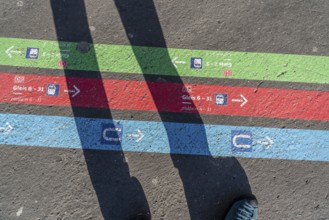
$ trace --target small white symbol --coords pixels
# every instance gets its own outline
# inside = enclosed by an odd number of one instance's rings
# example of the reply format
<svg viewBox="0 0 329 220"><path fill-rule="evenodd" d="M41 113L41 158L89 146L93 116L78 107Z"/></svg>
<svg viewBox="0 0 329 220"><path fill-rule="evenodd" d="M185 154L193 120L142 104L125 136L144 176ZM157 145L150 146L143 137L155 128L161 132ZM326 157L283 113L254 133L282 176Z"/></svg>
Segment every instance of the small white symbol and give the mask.
<svg viewBox="0 0 329 220"><path fill-rule="evenodd" d="M215 94L215 105L218 106L227 106L228 104L228 95L223 93L224 94Z"/></svg>
<svg viewBox="0 0 329 220"><path fill-rule="evenodd" d="M182 92L189 92L187 93L192 92L192 86L183 86L182 88Z"/></svg>
<svg viewBox="0 0 329 220"><path fill-rule="evenodd" d="M215 103L216 101L216 105L224 105L225 99L224 95L222 94L217 94L216 97L215 101L216 99Z"/></svg>
<svg viewBox="0 0 329 220"><path fill-rule="evenodd" d="M175 67L176 69L177 67L176 63L177 64L184 64L187 62L183 61L177 61L178 57L174 57L176 58L172 59L172 63Z"/></svg>
<svg viewBox="0 0 329 220"><path fill-rule="evenodd" d="M80 93L80 91L74 84L73 86L75 90L64 90L64 92L69 93L74 93L71 97L73 98Z"/></svg>
<svg viewBox="0 0 329 220"><path fill-rule="evenodd" d="M56 86L54 85L49 85L47 89L47 94L51 96L54 96L56 92Z"/></svg>
<svg viewBox="0 0 329 220"><path fill-rule="evenodd" d="M9 47L6 51L5 51L7 55L11 58L12 58L12 53L22 54L22 51L14 50L13 51L14 46Z"/></svg>
<svg viewBox="0 0 329 220"><path fill-rule="evenodd" d="M243 107L248 101L242 94L239 96L243 99L232 99L232 102L241 102L241 103L240 107Z"/></svg>
<svg viewBox="0 0 329 220"><path fill-rule="evenodd" d="M194 68L202 68L202 59L200 58L196 58L193 60L193 64Z"/></svg>
<svg viewBox="0 0 329 220"><path fill-rule="evenodd" d="M142 141L142 140L144 136L144 134L140 131L142 130L137 129L137 134L128 134L128 137L133 137L137 138L136 142L138 142Z"/></svg>
<svg viewBox="0 0 329 220"><path fill-rule="evenodd" d="M264 140L258 141L255 143L262 145L263 149L270 149L272 146L274 142L273 141L270 137L266 136Z"/></svg>
<svg viewBox="0 0 329 220"><path fill-rule="evenodd" d="M107 136L107 132L112 132L113 131L112 128L106 128L108 129L104 129L103 134L103 139L107 141L111 141L113 138Z"/></svg>
<svg viewBox="0 0 329 220"><path fill-rule="evenodd" d="M38 54L39 50L36 48L30 48L28 53L28 57L31 58L35 59L38 58Z"/></svg>
<svg viewBox="0 0 329 220"><path fill-rule="evenodd" d="M246 144L238 143L237 140L240 139L246 139L251 140L251 136L247 134L237 134L239 135L235 135L233 138L232 142L235 147L240 148L247 149L251 148L251 145L250 144Z"/></svg>
<svg viewBox="0 0 329 220"><path fill-rule="evenodd" d="M12 129L13 131L13 127L7 122L5 125L5 127L0 127L0 132L7 133L9 133Z"/></svg>
<svg viewBox="0 0 329 220"><path fill-rule="evenodd" d="M14 79L14 83L24 83L25 81L25 77L23 76L16 75Z"/></svg>
<svg viewBox="0 0 329 220"><path fill-rule="evenodd" d="M59 57L68 58L69 56L69 54L67 54L71 51L67 50L62 50L59 52L52 52L48 53L44 52L43 51L42 56L46 57L44 56L53 57ZM33 57L33 58L37 58L35 57L37 56Z"/></svg>

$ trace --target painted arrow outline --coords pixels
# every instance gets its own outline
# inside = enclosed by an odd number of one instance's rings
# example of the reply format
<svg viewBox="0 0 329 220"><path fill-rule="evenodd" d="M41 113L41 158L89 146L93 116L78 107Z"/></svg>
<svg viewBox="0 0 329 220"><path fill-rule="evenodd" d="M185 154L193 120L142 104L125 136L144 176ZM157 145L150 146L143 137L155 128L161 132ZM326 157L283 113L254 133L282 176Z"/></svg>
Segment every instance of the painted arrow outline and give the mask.
<svg viewBox="0 0 329 220"><path fill-rule="evenodd" d="M132 137L136 138L136 141L137 143L142 141L145 135L144 134L140 129L136 129L137 133L131 133L127 134L128 137Z"/></svg>
<svg viewBox="0 0 329 220"><path fill-rule="evenodd" d="M17 54L23 54L23 51L17 50L14 49L14 46L12 46L8 48L5 52L8 56L10 58L14 57L13 56L12 53Z"/></svg>
<svg viewBox="0 0 329 220"><path fill-rule="evenodd" d="M12 125L8 122L6 122L5 125L6 126L0 127L0 132L4 133L5 134L10 133L13 129Z"/></svg>
<svg viewBox="0 0 329 220"><path fill-rule="evenodd" d="M240 107L243 107L248 101L248 99L242 94L240 94L240 97L243 99L232 99L232 102L240 102L241 103Z"/></svg>
<svg viewBox="0 0 329 220"><path fill-rule="evenodd" d="M178 113L182 112L187 113L196 113L218 115L243 116L249 116L271 118L291 118L307 120L320 120L329 121L329 92L263 88L259 88L256 94L254 88L198 84L186 85L175 83L150 82L131 80L123 80L103 79L103 83L105 88L109 104L114 109L169 112ZM70 98L68 93L61 92L56 96L47 96L45 93L46 87L50 82L52 85L57 84L60 90L75 90L75 99L74 106L82 107L105 108L108 106L98 102L98 90L90 85L97 85L99 79L89 78L74 78L56 77L40 75L24 75L26 84L18 84L24 89L22 85L35 87L44 86L44 90L40 92L34 90L30 91L20 91L21 95L16 96L13 92L13 87L18 88L14 82L17 75L13 74L3 73L0 76L0 87L2 87L2 95L0 95L0 102L10 103L39 105L60 106L71 106ZM228 99L226 105L219 106L215 104L215 95L220 93ZM243 99L237 102L229 101L231 99L236 99L240 97ZM162 100L155 105L153 98ZM193 109L190 104L192 100L197 109ZM186 86L190 88L189 93L184 90ZM68 89L66 81L70 86L74 89ZM150 89L155 92L151 94Z"/></svg>
<svg viewBox="0 0 329 220"><path fill-rule="evenodd" d="M73 94L70 96L73 98L79 94L80 92L79 88L75 85L73 85L73 88L75 88L70 90L68 89L64 90L64 92L69 93Z"/></svg>
<svg viewBox="0 0 329 220"><path fill-rule="evenodd" d="M185 63L187 62L178 60L179 58L178 57L174 57L172 60L172 64L173 64L175 68L178 68L177 64L187 64Z"/></svg>

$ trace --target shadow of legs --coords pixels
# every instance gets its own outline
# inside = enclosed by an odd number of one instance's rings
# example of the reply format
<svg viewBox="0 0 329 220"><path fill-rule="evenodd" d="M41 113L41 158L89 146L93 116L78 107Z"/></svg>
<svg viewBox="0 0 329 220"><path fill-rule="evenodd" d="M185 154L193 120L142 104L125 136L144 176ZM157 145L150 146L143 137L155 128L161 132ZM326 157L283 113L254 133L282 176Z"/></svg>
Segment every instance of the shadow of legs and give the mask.
<svg viewBox="0 0 329 220"><path fill-rule="evenodd" d="M77 116L82 116L86 110L76 107L75 99L71 96L70 100L76 125L79 135L91 181L95 190L104 219L126 219L131 215L142 211L149 212L149 208L142 187L136 178L130 176L128 164L125 161L123 152L118 142L118 152L87 150L92 146L88 146L86 138L92 136L91 133L98 132L101 139L102 132L100 127L98 131L90 130ZM98 64L93 46L93 42L88 23L85 4L83 0L70 1L62 0L51 0L51 4L58 41L83 42L78 45L77 49L83 53L89 53L89 59L91 59L94 66L98 67ZM112 116L102 81L101 79L96 83L89 86L97 89L98 92L97 97L99 103L106 107L107 111L105 115L103 110L102 117L108 118L108 124L113 124ZM64 72L67 80L68 88L72 87L79 78L69 77L75 74L64 68ZM91 77L102 79L101 71L95 71ZM70 57L68 63L75 58ZM97 112L94 112L94 117L97 117Z"/></svg>
<svg viewBox="0 0 329 220"><path fill-rule="evenodd" d="M217 210L223 203L226 208L233 198L240 194L249 193L250 189L246 175L236 159L232 158L213 158L209 156L199 157L187 156L174 154L184 148L190 149L193 153L193 146L206 155L210 155L205 129L203 125L203 121L198 111L194 111L189 116L189 122L199 124L198 128L193 130L186 129L184 137L176 137L175 132L177 128L164 123L170 145L172 161L178 170L183 183L191 219L212 219L217 215L221 216L224 213L218 214ZM114 0L127 35L132 46L151 46L167 48L163 33L155 7L153 0L134 1L132 0ZM150 82L155 78L148 74L152 74L152 66L149 66L149 60L158 59L158 64L166 67L166 73L169 73L176 78L174 81L180 83L183 88L184 84L172 62L167 50L163 50L157 54L147 54L139 47L133 47L134 54L143 72L144 77L147 82L154 101L159 110L164 106L160 95L162 92ZM162 121L166 122L171 120L168 113L159 112ZM165 76L161 76L161 81L169 81L170 79ZM190 107L196 109L193 103ZM214 214L211 218L210 213Z"/></svg>

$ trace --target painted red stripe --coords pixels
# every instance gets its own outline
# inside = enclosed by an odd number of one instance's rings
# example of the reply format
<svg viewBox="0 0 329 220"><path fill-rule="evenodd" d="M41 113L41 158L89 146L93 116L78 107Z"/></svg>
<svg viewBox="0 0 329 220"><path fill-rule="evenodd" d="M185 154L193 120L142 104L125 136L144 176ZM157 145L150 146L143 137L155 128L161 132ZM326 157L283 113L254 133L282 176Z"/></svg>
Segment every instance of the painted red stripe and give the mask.
<svg viewBox="0 0 329 220"><path fill-rule="evenodd" d="M4 73L0 73L0 89L1 93L0 102L56 106L73 106L103 108L124 109L150 111L173 112L183 112L196 113L197 111L202 114L212 114L242 116L250 116L274 118L287 118L329 121L329 92L280 89L262 88L257 89L248 87L239 87L195 84L191 85L175 83L153 82L148 83L143 81L121 80L85 78L71 78L35 75L19 75ZM215 103L215 94L227 94L228 100L227 106L217 106ZM47 96L46 92L48 84L59 84L59 96ZM71 99L70 98L75 92L75 85L81 92ZM248 101L245 105L241 107L243 99L242 94ZM63 92L66 90L72 90L71 93Z"/></svg>

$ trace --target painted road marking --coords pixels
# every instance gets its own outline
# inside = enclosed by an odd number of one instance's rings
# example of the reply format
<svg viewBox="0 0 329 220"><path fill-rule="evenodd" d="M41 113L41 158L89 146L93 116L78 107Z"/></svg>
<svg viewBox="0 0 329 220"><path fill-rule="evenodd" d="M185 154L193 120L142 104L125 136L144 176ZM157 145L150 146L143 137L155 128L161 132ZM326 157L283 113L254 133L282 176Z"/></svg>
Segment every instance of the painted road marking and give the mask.
<svg viewBox="0 0 329 220"><path fill-rule="evenodd" d="M232 144L232 151L247 152L252 152L252 132L248 131L239 131L235 130L231 132Z"/></svg>
<svg viewBox="0 0 329 220"><path fill-rule="evenodd" d="M174 57L176 58L172 59L172 63L175 67L176 68L177 68L177 64L183 64L187 63L185 61L181 61L177 60L178 58L178 57Z"/></svg>
<svg viewBox="0 0 329 220"><path fill-rule="evenodd" d="M25 58L30 59L38 59L39 55L39 48L32 48L28 47L26 51L26 55Z"/></svg>
<svg viewBox="0 0 329 220"><path fill-rule="evenodd" d="M253 87L239 87L201 84L194 84L186 85L178 83L150 82L131 80L123 80L88 78L79 78L58 76L24 75L24 82L16 83L17 79L22 80L23 75L18 75L6 73L0 73L0 85L1 91L0 98L0 102L7 103L28 104L37 105L91 107L96 108L107 108L129 110L152 111L184 113L196 113L216 115L247 116L270 118L287 118L309 120L318 120L329 121L329 92L264 88L259 88L256 93ZM234 98L236 97L242 97L238 102L229 102L229 98ZM64 91L75 91L70 99L69 93ZM185 92L187 87L190 92ZM100 100L99 96L105 96ZM101 101L105 99L107 102Z"/></svg>
<svg viewBox="0 0 329 220"><path fill-rule="evenodd" d="M56 116L26 115L10 114L0 114L1 121L10 123L14 129L9 133L0 133L0 145L7 145L29 146L48 147L75 148L110 150L119 150L139 152L147 152L168 153L202 155L225 156L234 156L254 158L265 158L297 160L329 161L329 130L323 130L286 129L274 128L252 127L239 126L205 125L182 123L118 120L104 119L76 118ZM144 136L142 140L137 143L135 138L130 137L126 134L135 134L136 130L143 131ZM271 138L271 148L265 148L260 142L267 138ZM104 134L105 128L112 128L109 130ZM240 150L233 150L237 146Z"/></svg>
<svg viewBox="0 0 329 220"><path fill-rule="evenodd" d="M142 74L153 74L177 76L221 78L260 80L329 84L328 70L329 68L329 57L321 56L257 53L220 51L158 48L117 45L94 44L89 52L83 53L77 51L78 43L11 38L0 38L0 65L17 66L39 68L81 70L116 72ZM38 48L38 59L26 59L24 53L8 54L7 50L11 51L13 47L18 51L25 51L29 48ZM139 55L139 61L135 58ZM167 56L169 62L165 61Z"/></svg>
<svg viewBox="0 0 329 220"><path fill-rule="evenodd" d="M4 127L0 127L0 132L7 133L11 132L13 128L10 124L11 123L6 122Z"/></svg>
<svg viewBox="0 0 329 220"><path fill-rule="evenodd" d="M232 102L240 102L241 103L240 107L242 107L249 101L243 96L245 95L240 94L240 97L243 99L232 99Z"/></svg>
<svg viewBox="0 0 329 220"><path fill-rule="evenodd" d="M122 140L123 126L122 124L116 123L117 124L111 123L102 123L102 127L101 144L112 145L121 145Z"/></svg>
<svg viewBox="0 0 329 220"><path fill-rule="evenodd" d="M22 54L22 51L14 50L14 46L9 47L6 51L5 50L6 54L10 57L8 58L12 58L13 56L13 54Z"/></svg>
<svg viewBox="0 0 329 220"><path fill-rule="evenodd" d="M265 149L267 149L271 148L274 142L273 141L270 137L266 136L264 139L264 140L257 141L257 144L263 145L261 146Z"/></svg>
<svg viewBox="0 0 329 220"><path fill-rule="evenodd" d="M129 137L133 137L137 138L136 141L137 142L139 142L143 140L144 136L144 135L141 130L137 129L137 133L131 134L126 135Z"/></svg>
<svg viewBox="0 0 329 220"><path fill-rule="evenodd" d="M64 92L69 93L74 93L70 96L73 98L80 93L80 91L77 86L73 85L73 88L75 89L69 90L64 90Z"/></svg>

